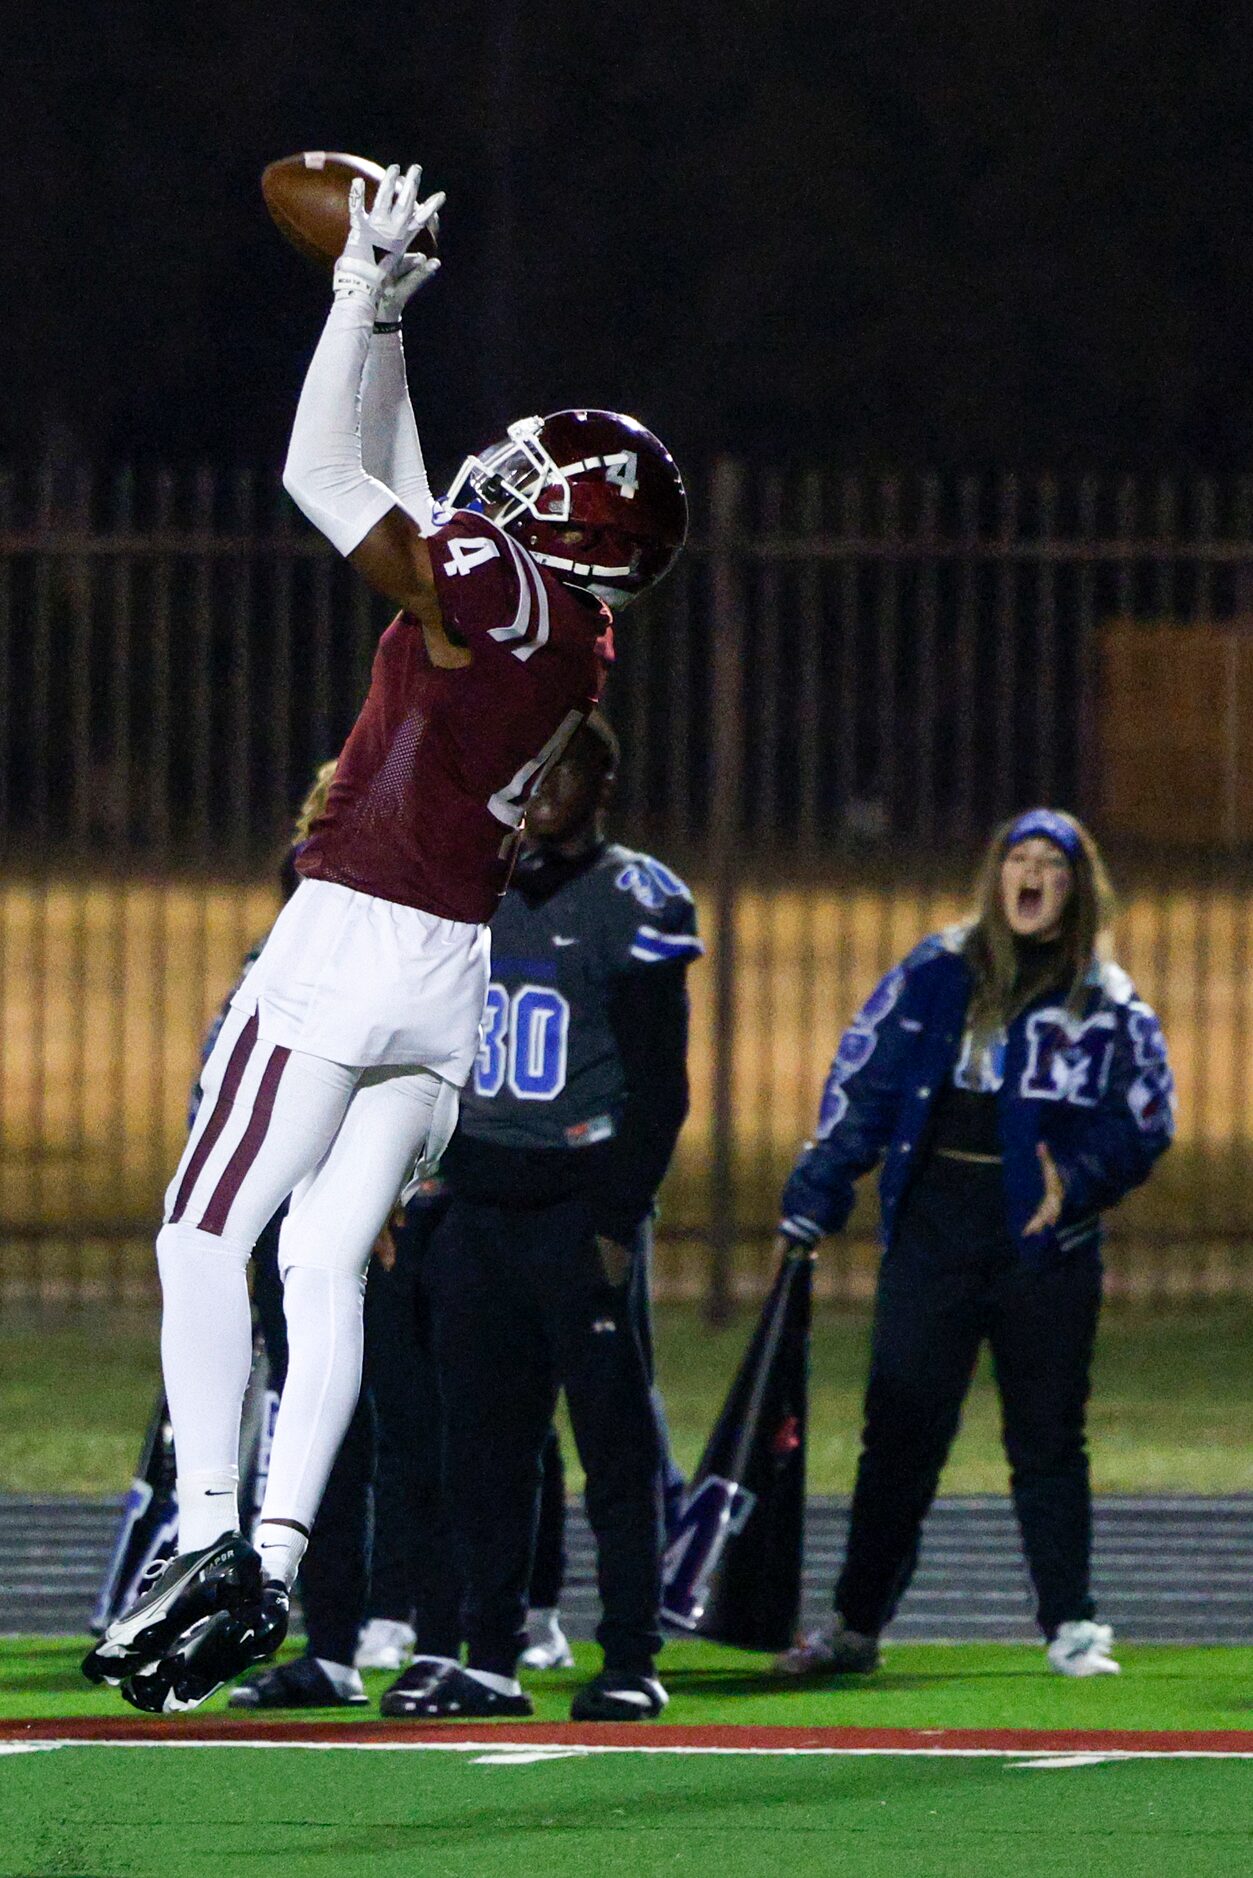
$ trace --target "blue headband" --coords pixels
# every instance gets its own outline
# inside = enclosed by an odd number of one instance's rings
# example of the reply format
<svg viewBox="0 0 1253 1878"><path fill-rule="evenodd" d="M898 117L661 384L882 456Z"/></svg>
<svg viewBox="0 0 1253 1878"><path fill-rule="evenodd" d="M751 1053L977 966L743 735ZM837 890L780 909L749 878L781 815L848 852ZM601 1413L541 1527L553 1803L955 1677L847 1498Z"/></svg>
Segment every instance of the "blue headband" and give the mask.
<svg viewBox="0 0 1253 1878"><path fill-rule="evenodd" d="M1075 860L1080 852L1081 844L1076 830L1068 820L1056 812L1047 808L1037 808L1025 812L1017 818L1010 828L1005 845L1005 852L1029 838L1043 838L1053 842L1070 860Z"/></svg>

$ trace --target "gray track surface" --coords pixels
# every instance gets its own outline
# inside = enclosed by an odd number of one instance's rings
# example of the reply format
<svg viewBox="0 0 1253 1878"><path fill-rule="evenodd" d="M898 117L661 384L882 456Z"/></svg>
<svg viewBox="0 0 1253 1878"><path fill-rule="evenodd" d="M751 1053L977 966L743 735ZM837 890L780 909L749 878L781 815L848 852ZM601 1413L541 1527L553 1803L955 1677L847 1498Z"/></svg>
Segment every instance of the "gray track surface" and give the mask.
<svg viewBox="0 0 1253 1878"><path fill-rule="evenodd" d="M1143 1641L1253 1644L1253 1495L1230 1498L1107 1498L1096 1503L1095 1590L1102 1618L1113 1623L1118 1637ZM903 1641L1033 1640L1032 1604L1009 1503L1000 1498L963 1498L938 1501L925 1528L920 1567L890 1634ZM108 1556L121 1502L0 1497L0 1634L64 1634L84 1631ZM823 1499L811 1503L805 1581L805 1619L817 1621L828 1608L831 1584L842 1552L847 1503ZM598 1613L592 1545L581 1511L571 1510L570 1567L564 1606L571 1635L591 1636Z"/></svg>

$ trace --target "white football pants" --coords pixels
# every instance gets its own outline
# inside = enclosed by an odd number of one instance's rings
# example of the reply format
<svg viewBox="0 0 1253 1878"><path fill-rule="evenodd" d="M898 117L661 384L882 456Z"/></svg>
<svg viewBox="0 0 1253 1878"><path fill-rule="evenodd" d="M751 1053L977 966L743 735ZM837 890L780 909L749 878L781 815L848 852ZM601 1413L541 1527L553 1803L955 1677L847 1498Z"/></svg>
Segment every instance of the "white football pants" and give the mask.
<svg viewBox="0 0 1253 1878"><path fill-rule="evenodd" d="M360 1389L364 1277L372 1247L419 1153L438 1158L456 1123L457 1090L428 1068L351 1067L268 1043L259 1036L256 1015L231 1008L204 1071L202 1103L168 1194L157 1250L163 1293L162 1360L178 1463L181 1551L200 1547L237 1525L236 1486L240 1415L253 1349L246 1267L257 1237L290 1193L292 1202L280 1234L279 1258L289 1336L289 1365L276 1425L262 1519L310 1527Z"/></svg>

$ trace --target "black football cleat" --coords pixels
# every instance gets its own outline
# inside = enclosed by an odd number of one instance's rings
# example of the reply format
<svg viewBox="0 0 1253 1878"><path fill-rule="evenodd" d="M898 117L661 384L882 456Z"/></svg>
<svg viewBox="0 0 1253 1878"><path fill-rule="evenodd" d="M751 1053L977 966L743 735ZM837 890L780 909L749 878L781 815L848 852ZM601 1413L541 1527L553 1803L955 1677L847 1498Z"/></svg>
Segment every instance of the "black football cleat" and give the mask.
<svg viewBox="0 0 1253 1878"><path fill-rule="evenodd" d="M289 1614L289 1593L279 1580L266 1581L257 1598L232 1610L221 1610L193 1625L161 1660L130 1677L122 1686L123 1697L135 1707L149 1713L171 1713L195 1709L237 1674L276 1653L286 1636Z"/></svg>
<svg viewBox="0 0 1253 1878"><path fill-rule="evenodd" d="M669 1698L660 1681L653 1675L640 1675L602 1670L599 1675L577 1692L571 1706L571 1720L583 1722L630 1722L657 1718L667 1705Z"/></svg>
<svg viewBox="0 0 1253 1878"><path fill-rule="evenodd" d="M380 1699L380 1711L384 1716L413 1718L502 1719L530 1716L534 1713L532 1700L525 1693L505 1694L497 1691L451 1660L440 1658L417 1658Z"/></svg>
<svg viewBox="0 0 1253 1878"><path fill-rule="evenodd" d="M242 1682L232 1691L228 1701L228 1707L254 1709L318 1709L369 1705L365 1693L341 1694L316 1659L306 1654L286 1662L273 1666Z"/></svg>
<svg viewBox="0 0 1253 1878"><path fill-rule="evenodd" d="M261 1563L256 1551L237 1532L225 1535L208 1547L178 1555L151 1568L151 1583L130 1610L110 1624L99 1642L82 1661L82 1672L92 1683L120 1684L159 1661L193 1626L261 1593Z"/></svg>

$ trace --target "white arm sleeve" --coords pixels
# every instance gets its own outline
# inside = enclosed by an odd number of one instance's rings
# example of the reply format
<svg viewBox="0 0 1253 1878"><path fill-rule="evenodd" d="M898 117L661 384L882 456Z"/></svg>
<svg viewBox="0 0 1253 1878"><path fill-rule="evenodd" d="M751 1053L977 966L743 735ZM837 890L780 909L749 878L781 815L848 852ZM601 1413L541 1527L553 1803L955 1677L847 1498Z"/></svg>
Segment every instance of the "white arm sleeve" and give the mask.
<svg viewBox="0 0 1253 1878"><path fill-rule="evenodd" d="M392 490L399 503L427 534L434 528L431 492L408 389L402 336L399 330L373 336L369 348L361 393L361 444L364 469Z"/></svg>
<svg viewBox="0 0 1253 1878"><path fill-rule="evenodd" d="M358 296L336 298L307 372L297 410L283 474L283 485L301 510L343 556L351 554L378 521L397 505L396 495L383 482L368 474L363 464L360 419L361 392L374 318L373 306Z"/></svg>

